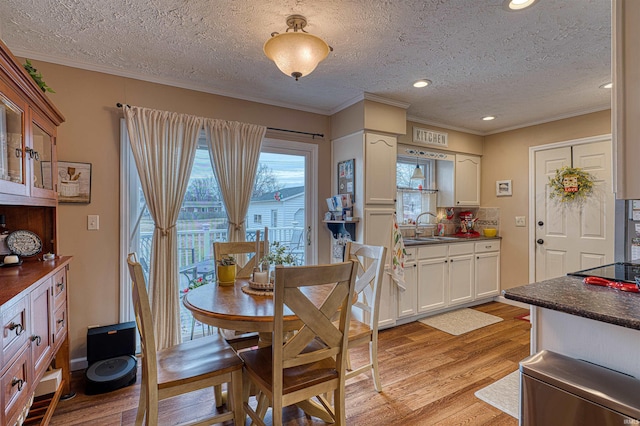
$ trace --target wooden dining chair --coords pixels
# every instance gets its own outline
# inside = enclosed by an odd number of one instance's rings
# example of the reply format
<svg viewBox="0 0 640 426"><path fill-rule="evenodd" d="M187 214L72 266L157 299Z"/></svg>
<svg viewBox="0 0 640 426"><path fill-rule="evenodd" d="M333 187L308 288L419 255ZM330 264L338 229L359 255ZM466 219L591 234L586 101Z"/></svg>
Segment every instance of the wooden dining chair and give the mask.
<svg viewBox="0 0 640 426"><path fill-rule="evenodd" d="M268 247L268 231L265 227L264 237L261 242L261 231L256 231L256 240L243 242L214 242L213 246L214 250L214 258L216 263L226 256L233 256L236 260L236 276L240 278L246 278L252 276L253 268L260 266L260 259L265 255L265 243ZM241 260L243 257L245 260Z"/></svg>
<svg viewBox="0 0 640 426"><path fill-rule="evenodd" d="M252 386L259 390L258 401L264 396L272 408L273 425L282 425L282 407L316 397L338 426L346 423L345 402L345 375L348 328L351 313L349 306L355 290L356 264L350 261L337 264L287 267L277 266L274 291L274 324L272 345L239 353L245 364L243 370L243 386L247 386L244 397L244 409L254 422L264 426L263 415L259 407L254 411L248 403L248 390ZM319 308L307 298L304 292L305 287L325 285L335 286ZM285 317L292 314L300 318L300 328L285 341ZM321 395L333 392L333 406ZM340 315L337 323L331 322L334 315ZM285 311L285 305L291 312Z"/></svg>
<svg viewBox="0 0 640 426"><path fill-rule="evenodd" d="M352 306L357 312L352 315L349 328L349 349L363 345L369 345L369 362L355 368L351 365L350 357L347 358L348 368L346 378L348 379L371 370L373 380L376 391L381 392L382 388L378 368L378 332L379 310L382 283L384 275L384 267L386 256L386 247L366 245L348 241L345 250L345 259L355 261L358 266L356 282L356 289L357 299Z"/></svg>
<svg viewBox="0 0 640 426"><path fill-rule="evenodd" d="M131 252L127 259L130 274L132 281L132 295L137 324L141 340L142 356L142 383L135 425L158 426L158 401L205 388L227 384L228 395L226 412L214 415L207 419L202 419L186 424L195 425L202 425L233 420L235 425L244 425L245 416L242 406L242 361L233 350L216 334L184 343L162 350L156 351L153 321L142 267L137 261L135 254Z"/></svg>

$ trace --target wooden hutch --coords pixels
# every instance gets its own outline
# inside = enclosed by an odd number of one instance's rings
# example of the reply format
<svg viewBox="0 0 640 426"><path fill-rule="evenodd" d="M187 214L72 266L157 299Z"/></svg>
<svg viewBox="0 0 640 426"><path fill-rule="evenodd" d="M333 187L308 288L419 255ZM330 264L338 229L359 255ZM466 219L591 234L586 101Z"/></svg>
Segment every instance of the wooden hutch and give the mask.
<svg viewBox="0 0 640 426"><path fill-rule="evenodd" d="M0 425L28 424L48 424L59 398L70 394L67 285L67 271L71 258L57 256L52 260L43 260L43 253L58 253L57 212L57 183L56 130L65 119L4 44L0 40L0 215L5 215L7 228L11 231L26 230L36 234L42 242L42 251L36 255L21 257L21 265L5 265L0 268L0 320L2 324L0 362ZM37 386L50 367L62 368L62 379L56 392L32 399ZM0 255L1 264L5 255Z"/></svg>

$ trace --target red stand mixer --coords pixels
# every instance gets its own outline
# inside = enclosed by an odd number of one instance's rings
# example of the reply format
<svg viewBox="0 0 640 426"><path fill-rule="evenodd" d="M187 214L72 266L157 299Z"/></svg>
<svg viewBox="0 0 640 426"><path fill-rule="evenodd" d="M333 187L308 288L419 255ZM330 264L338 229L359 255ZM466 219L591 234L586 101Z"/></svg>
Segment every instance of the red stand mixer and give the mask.
<svg viewBox="0 0 640 426"><path fill-rule="evenodd" d="M469 211L464 211L459 213L459 216L461 225L455 235L461 237L478 237L480 236L479 232L474 230L475 223L478 219L473 217L473 212Z"/></svg>

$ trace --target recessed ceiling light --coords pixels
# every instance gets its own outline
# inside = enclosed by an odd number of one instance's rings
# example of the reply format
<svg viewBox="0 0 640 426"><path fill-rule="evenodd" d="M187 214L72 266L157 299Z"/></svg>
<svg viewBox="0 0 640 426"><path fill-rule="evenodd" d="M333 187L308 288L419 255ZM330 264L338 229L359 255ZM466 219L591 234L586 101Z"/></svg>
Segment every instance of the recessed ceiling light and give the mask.
<svg viewBox="0 0 640 426"><path fill-rule="evenodd" d="M534 4L537 0L505 0L503 4L504 8L511 11L515 11L524 9Z"/></svg>
<svg viewBox="0 0 640 426"><path fill-rule="evenodd" d="M482 117L482 120L486 121L490 121L495 119L497 117L493 116L484 116L486 117Z"/></svg>
<svg viewBox="0 0 640 426"><path fill-rule="evenodd" d="M425 87L432 83L430 82L432 81L425 79L424 79L416 81L413 85L414 87L419 88Z"/></svg>
<svg viewBox="0 0 640 426"><path fill-rule="evenodd" d="M599 86L599 88L606 89L611 89L612 87L612 82L608 82L610 83L605 83Z"/></svg>

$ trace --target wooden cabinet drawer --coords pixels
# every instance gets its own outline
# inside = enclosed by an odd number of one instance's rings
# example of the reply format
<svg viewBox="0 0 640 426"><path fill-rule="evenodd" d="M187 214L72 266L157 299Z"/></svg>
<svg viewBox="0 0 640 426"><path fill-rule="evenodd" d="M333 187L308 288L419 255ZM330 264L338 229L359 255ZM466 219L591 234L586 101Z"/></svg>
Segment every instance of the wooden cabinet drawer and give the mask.
<svg viewBox="0 0 640 426"><path fill-rule="evenodd" d="M469 254L473 254L474 248L474 243L457 243L455 244L450 244L448 252L449 256L453 256Z"/></svg>
<svg viewBox="0 0 640 426"><path fill-rule="evenodd" d="M67 290L67 282L66 269L64 268L55 273L53 280L53 288L54 306L57 308L64 304L66 300Z"/></svg>
<svg viewBox="0 0 640 426"><path fill-rule="evenodd" d="M4 425L11 425L15 424L18 416L22 411L28 400L31 387L29 381L29 350L26 346L12 365L10 366L0 380L0 384L2 391L2 397L4 421Z"/></svg>
<svg viewBox="0 0 640 426"><path fill-rule="evenodd" d="M418 258L421 259L437 258L442 257L447 257L447 250L448 244L435 244L437 245L423 246L418 247Z"/></svg>
<svg viewBox="0 0 640 426"><path fill-rule="evenodd" d="M475 245L475 252L478 253L497 251L501 250L500 249L500 243L499 239L494 241L486 241L476 242Z"/></svg>
<svg viewBox="0 0 640 426"><path fill-rule="evenodd" d="M56 310L54 313L53 321L53 344L56 349L59 346L65 338L67 329L67 315L66 304Z"/></svg>
<svg viewBox="0 0 640 426"><path fill-rule="evenodd" d="M17 302L10 306L2 309L2 323L3 327L2 338L2 360L3 364L10 362L11 358L20 351L27 341L28 313L27 307L28 305L28 298L24 297Z"/></svg>

